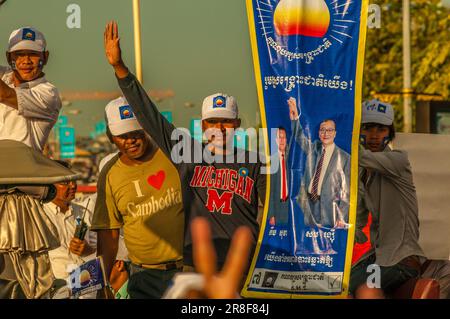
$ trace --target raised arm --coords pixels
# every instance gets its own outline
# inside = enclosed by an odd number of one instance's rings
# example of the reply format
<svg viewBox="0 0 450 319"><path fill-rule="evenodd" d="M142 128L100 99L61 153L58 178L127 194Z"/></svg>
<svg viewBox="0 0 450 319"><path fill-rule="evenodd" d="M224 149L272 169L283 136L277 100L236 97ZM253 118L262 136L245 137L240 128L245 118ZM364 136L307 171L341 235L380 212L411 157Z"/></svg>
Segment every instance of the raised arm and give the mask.
<svg viewBox="0 0 450 319"><path fill-rule="evenodd" d="M303 133L303 130L300 122L300 118L297 107L296 99L292 97L287 101L289 108L289 113L291 121L292 136L295 140L301 147L304 152L309 152L312 146L311 144L311 140L306 137Z"/></svg>
<svg viewBox="0 0 450 319"><path fill-rule="evenodd" d="M411 171L411 167L406 153L402 151L392 151L374 152L367 150L360 146L359 151L359 166L364 168L373 170L383 175L394 178L398 178L402 176L405 171L407 170Z"/></svg>
<svg viewBox="0 0 450 319"><path fill-rule="evenodd" d="M170 123L166 119L158 110L134 75L130 73L122 58L120 44L120 40L118 32L118 27L116 22L111 22L107 24L104 35L105 54L109 63L114 69L120 87L126 99L130 105L138 120L143 128L152 138L166 155L171 159L171 151L173 146L179 142L171 140L172 133L176 128Z"/></svg>

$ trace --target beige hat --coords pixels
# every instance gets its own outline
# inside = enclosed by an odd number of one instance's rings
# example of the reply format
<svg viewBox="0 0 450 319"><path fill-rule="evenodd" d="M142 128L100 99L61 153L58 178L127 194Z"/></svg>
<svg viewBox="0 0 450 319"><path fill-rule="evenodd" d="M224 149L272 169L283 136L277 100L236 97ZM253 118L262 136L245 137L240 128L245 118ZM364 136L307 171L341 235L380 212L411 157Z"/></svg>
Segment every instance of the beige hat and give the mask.
<svg viewBox="0 0 450 319"><path fill-rule="evenodd" d="M109 102L105 108L106 118L107 124L112 135L117 136L133 131L142 130L141 126L137 120L130 106L124 97L120 97L116 99Z"/></svg>
<svg viewBox="0 0 450 319"><path fill-rule="evenodd" d="M205 98L202 105L202 120L213 118L219 118L236 119L238 116L238 108L236 100L233 96L229 96L225 94L221 93L216 93Z"/></svg>
<svg viewBox="0 0 450 319"><path fill-rule="evenodd" d="M40 52L44 52L46 49L46 41L44 36L41 32L36 29L32 27L23 27L12 32L9 39L8 52L12 52L22 50L28 50Z"/></svg>

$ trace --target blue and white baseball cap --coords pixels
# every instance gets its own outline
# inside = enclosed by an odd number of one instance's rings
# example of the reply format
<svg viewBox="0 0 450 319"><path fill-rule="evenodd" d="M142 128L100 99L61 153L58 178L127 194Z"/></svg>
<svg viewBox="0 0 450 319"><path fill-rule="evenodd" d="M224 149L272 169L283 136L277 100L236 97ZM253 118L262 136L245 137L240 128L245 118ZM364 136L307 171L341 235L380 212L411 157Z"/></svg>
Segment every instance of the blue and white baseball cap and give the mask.
<svg viewBox="0 0 450 319"><path fill-rule="evenodd" d="M113 136L117 136L134 131L141 130L143 129L137 120L132 110L130 105L124 97L120 97L116 99L109 102L105 108L106 120L108 126L110 131Z"/></svg>
<svg viewBox="0 0 450 319"><path fill-rule="evenodd" d="M213 118L217 118L236 119L238 116L238 108L237 103L235 98L226 94L220 93L216 93L205 98L202 105L202 120Z"/></svg>
<svg viewBox="0 0 450 319"><path fill-rule="evenodd" d="M46 49L46 41L44 36L41 32L36 29L32 27L23 27L13 31L10 36L9 41L8 48L8 52L12 52L22 50L28 50L40 52L44 52Z"/></svg>
<svg viewBox="0 0 450 319"><path fill-rule="evenodd" d="M393 124L394 118L394 112L393 108L391 104L382 102L377 99L374 99L369 101L365 101L362 105L362 123L376 123L389 126Z"/></svg>

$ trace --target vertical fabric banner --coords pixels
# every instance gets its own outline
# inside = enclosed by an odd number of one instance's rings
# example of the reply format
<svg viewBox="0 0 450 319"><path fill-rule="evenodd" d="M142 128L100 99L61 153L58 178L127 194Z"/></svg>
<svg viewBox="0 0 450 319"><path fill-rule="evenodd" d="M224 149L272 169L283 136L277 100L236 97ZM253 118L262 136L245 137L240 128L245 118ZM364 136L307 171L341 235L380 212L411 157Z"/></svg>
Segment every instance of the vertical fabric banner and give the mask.
<svg viewBox="0 0 450 319"><path fill-rule="evenodd" d="M270 154L270 170L264 215L257 247L242 294L246 297L291 298L342 298L347 297L355 227L358 169L357 165L362 82L368 0L247 0L247 8L259 101L263 124L267 128L266 141L266 153Z"/></svg>

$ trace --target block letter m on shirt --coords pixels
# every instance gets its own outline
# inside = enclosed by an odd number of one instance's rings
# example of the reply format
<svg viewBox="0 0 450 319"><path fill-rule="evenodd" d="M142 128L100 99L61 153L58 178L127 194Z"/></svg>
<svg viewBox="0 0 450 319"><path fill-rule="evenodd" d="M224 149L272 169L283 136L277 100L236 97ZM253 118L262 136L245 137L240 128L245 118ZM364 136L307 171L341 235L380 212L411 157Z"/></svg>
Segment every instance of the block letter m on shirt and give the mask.
<svg viewBox="0 0 450 319"><path fill-rule="evenodd" d="M211 212L220 211L222 215L223 214L229 215L232 213L231 202L233 198L233 194L232 192L228 192L226 191L219 195L217 190L215 189L208 189L207 195L208 195L206 208Z"/></svg>

